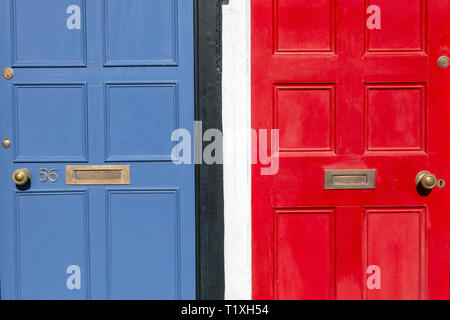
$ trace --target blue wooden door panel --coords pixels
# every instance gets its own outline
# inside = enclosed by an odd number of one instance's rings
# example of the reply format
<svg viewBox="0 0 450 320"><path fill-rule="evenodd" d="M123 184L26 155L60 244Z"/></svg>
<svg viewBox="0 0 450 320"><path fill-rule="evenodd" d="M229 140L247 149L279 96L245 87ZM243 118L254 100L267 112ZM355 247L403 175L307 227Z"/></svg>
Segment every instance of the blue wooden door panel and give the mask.
<svg viewBox="0 0 450 320"><path fill-rule="evenodd" d="M106 161L171 161L171 151L174 145L168 138L178 126L179 118L178 83L138 83L106 84L105 91L106 125ZM147 121L141 121L143 117Z"/></svg>
<svg viewBox="0 0 450 320"><path fill-rule="evenodd" d="M88 207L86 192L28 192L26 193L16 193L15 205L16 205L14 221L16 242L16 272L17 298L28 299L84 299L89 298L89 273L82 277L82 281L80 290L66 290L67 267L77 265L85 272L89 270L88 225Z"/></svg>
<svg viewBox="0 0 450 320"><path fill-rule="evenodd" d="M171 299L180 299L180 289L179 232L179 207L178 190L163 189L145 190L136 190L112 191L108 192L108 203L107 216L108 226L107 230L110 284L109 289L109 296L114 299L138 299L142 297L142 290L148 294L148 298ZM130 248L140 247L145 242L147 247L137 255Z"/></svg>
<svg viewBox="0 0 450 320"><path fill-rule="evenodd" d="M80 10L80 15L85 12L85 0L4 0L3 2L11 1L10 15L7 11L3 13L11 17L11 22L9 26L12 32L11 47L12 66L25 66L29 67L46 66L53 67L70 66L74 67L86 65L86 29L82 18L83 26L80 26L79 32L73 32L73 30L65 27L67 21L68 15L65 14L70 6L76 5Z"/></svg>
<svg viewBox="0 0 450 320"><path fill-rule="evenodd" d="M175 165L170 158L172 146L171 135L176 128L185 128L192 132L194 116L193 0L6 0L0 2L0 44L0 68L13 67L15 74L12 80L0 79L1 108L0 139L11 138L11 149L0 148L0 259L1 299L195 299L195 181L193 165ZM65 184L65 166L130 164L130 185L73 186ZM12 171L26 167L33 173L29 188L17 188L11 180ZM41 182L40 169L57 170L58 180Z"/></svg>
<svg viewBox="0 0 450 320"><path fill-rule="evenodd" d="M105 65L114 66L130 66L137 65L146 66L153 65L157 66L166 65L177 65L178 55L178 21L177 17L178 13L177 0L153 1L133 1L134 12L132 16L124 15L130 5L128 2L120 0L106 0L104 8L104 22L103 26L106 36L104 37L105 45ZM144 47L142 43L146 44Z"/></svg>
<svg viewBox="0 0 450 320"><path fill-rule="evenodd" d="M87 161L87 91L85 83L78 84L14 84L12 101L13 121L14 132L12 132L14 157L14 162L82 162ZM40 118L43 121L35 121Z"/></svg>

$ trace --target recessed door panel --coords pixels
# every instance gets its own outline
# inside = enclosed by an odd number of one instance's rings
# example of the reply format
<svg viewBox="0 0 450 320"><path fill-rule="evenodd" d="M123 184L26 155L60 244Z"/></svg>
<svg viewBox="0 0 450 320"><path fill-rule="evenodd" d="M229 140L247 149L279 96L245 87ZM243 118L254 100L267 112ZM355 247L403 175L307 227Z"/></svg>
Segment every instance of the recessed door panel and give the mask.
<svg viewBox="0 0 450 320"><path fill-rule="evenodd" d="M280 133L280 152L310 152L333 151L335 147L335 98L334 85L322 85L280 84L275 86L275 107L274 116L275 128L284 128Z"/></svg>
<svg viewBox="0 0 450 320"><path fill-rule="evenodd" d="M16 261L15 262L16 282L17 288L16 297L22 299L87 299L90 295L89 270L89 219L88 198L86 192L33 192L29 193L16 193L15 197L14 224ZM66 284L67 272L72 266L76 266L81 274L80 289L74 290L68 290Z"/></svg>
<svg viewBox="0 0 450 320"><path fill-rule="evenodd" d="M388 53L397 52L418 52L425 51L427 43L428 4L428 0L401 0L393 2L388 0L375 1L373 0L365 0L366 8L376 4L381 10L382 17L381 28L374 32L366 32L366 48L368 52L384 52Z"/></svg>
<svg viewBox="0 0 450 320"><path fill-rule="evenodd" d="M366 266L378 266L381 271L381 287L366 291L367 298L384 300L395 299L417 300L425 297L426 287L425 271L426 265L424 260L426 256L425 240L427 231L425 225L427 211L423 208L409 208L402 209L390 208L371 209L367 208L364 212L365 225L364 230L364 246Z"/></svg>
<svg viewBox="0 0 450 320"><path fill-rule="evenodd" d="M50 67L80 67L86 65L86 45L87 37L84 22L86 18L85 12L86 0L37 0L33 1L23 0L11 0L11 13L3 11L5 15L11 16L11 48L12 62L14 66L31 67L45 66Z"/></svg>
<svg viewBox="0 0 450 320"><path fill-rule="evenodd" d="M275 290L277 299L328 299L333 297L334 292L334 211L329 209L283 209L274 211L276 229L275 248L276 259L275 268L276 285Z"/></svg>
<svg viewBox="0 0 450 320"><path fill-rule="evenodd" d="M133 0L125 2L120 0L103 0L104 4L104 17L105 65L110 66L116 66L137 65L141 66L160 65L176 65L178 61L178 20L179 0L156 0L152 1L144 0ZM133 6L134 11L132 15L127 15L127 8Z"/></svg>
<svg viewBox="0 0 450 320"><path fill-rule="evenodd" d="M178 190L136 190L134 191L109 191L108 196L108 252L109 260L108 269L110 280L109 293L111 299L180 299L180 260L179 207ZM129 248L138 248L144 245L146 249L137 255Z"/></svg>
<svg viewBox="0 0 450 320"><path fill-rule="evenodd" d="M106 84L106 121L107 161L137 161L141 160L170 161L171 151L174 145L171 139L167 139L178 126L179 120L178 92L176 83L144 83L140 84ZM144 116L148 121L140 121Z"/></svg>
<svg viewBox="0 0 450 320"><path fill-rule="evenodd" d="M334 51L335 45L335 15L336 5L334 0L316 0L313 5L306 0L274 0L274 23L275 29L274 38L275 52L280 53L287 52L291 53L312 52L329 52ZM310 10L303 10L306 6Z"/></svg>
<svg viewBox="0 0 450 320"><path fill-rule="evenodd" d="M27 84L14 86L13 109L14 120L13 125L15 160L17 162L83 162L88 160L87 137L87 90L85 84Z"/></svg>

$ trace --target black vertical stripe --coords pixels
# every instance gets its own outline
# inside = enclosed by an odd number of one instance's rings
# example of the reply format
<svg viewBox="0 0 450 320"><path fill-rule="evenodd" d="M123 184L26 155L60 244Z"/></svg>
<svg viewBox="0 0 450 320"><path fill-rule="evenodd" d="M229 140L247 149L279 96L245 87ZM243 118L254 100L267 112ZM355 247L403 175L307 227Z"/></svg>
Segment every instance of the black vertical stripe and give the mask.
<svg viewBox="0 0 450 320"><path fill-rule="evenodd" d="M199 163L196 167L196 223L197 245L197 299L207 300L212 299L224 299L224 221L223 198L223 164L208 165ZM222 0L195 0L195 82L196 98L195 117L197 121L202 121L203 132L210 128L222 129L222 95L221 91L222 65L222 49L221 45L222 39Z"/></svg>

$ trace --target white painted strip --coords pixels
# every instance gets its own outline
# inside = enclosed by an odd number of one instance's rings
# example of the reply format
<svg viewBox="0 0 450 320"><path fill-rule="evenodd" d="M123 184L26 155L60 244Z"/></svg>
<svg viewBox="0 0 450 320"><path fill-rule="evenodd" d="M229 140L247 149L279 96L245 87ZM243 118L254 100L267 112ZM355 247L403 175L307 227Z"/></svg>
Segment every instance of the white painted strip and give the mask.
<svg viewBox="0 0 450 320"><path fill-rule="evenodd" d="M224 144L224 212L225 234L225 299L251 299L252 295L251 290L251 157L251 114L250 55L251 51L250 32L250 0L230 0L229 5L223 5L223 122Z"/></svg>

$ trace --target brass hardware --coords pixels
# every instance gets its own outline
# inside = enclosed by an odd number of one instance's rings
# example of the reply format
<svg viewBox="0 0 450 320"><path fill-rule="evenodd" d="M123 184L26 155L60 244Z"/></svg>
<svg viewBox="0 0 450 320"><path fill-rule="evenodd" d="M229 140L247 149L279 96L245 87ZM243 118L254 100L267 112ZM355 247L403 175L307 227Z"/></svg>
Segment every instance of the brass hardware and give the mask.
<svg viewBox="0 0 450 320"><path fill-rule="evenodd" d="M435 176L429 172L427 171L423 171L419 172L415 180L417 185L421 184L420 185L423 189L428 190L432 190L437 184L437 180Z"/></svg>
<svg viewBox="0 0 450 320"><path fill-rule="evenodd" d="M17 185L20 186L24 185L31 180L31 173L28 169L24 168L22 168L14 171L12 175L13 182Z"/></svg>
<svg viewBox="0 0 450 320"><path fill-rule="evenodd" d="M40 177L41 175L40 181L43 182L49 181L53 183L54 183L58 180L58 176L56 172L59 170L55 169L51 169L50 172L48 169L42 168L41 168L39 172Z"/></svg>
<svg viewBox="0 0 450 320"><path fill-rule="evenodd" d="M3 77L7 80L9 80L13 78L14 76L14 70L10 68L5 68L2 73Z"/></svg>
<svg viewBox="0 0 450 320"><path fill-rule="evenodd" d="M446 183L445 184L445 180L441 179L439 181L438 179L437 186L440 188L444 188Z"/></svg>
<svg viewBox="0 0 450 320"><path fill-rule="evenodd" d="M104 165L106 166L97 165L91 166L66 166L66 184L69 185L125 185L130 184L130 165Z"/></svg>
<svg viewBox="0 0 450 320"><path fill-rule="evenodd" d="M375 189L375 185L376 169L364 169L362 170L325 170L325 189L330 190L340 190L338 189L352 190Z"/></svg>
<svg viewBox="0 0 450 320"><path fill-rule="evenodd" d="M2 146L6 149L10 148L11 144L10 140L7 138L5 138L2 142Z"/></svg>
<svg viewBox="0 0 450 320"><path fill-rule="evenodd" d="M446 56L442 56L440 57L439 57L438 61L438 65L442 68L447 68L450 64L450 59Z"/></svg>

